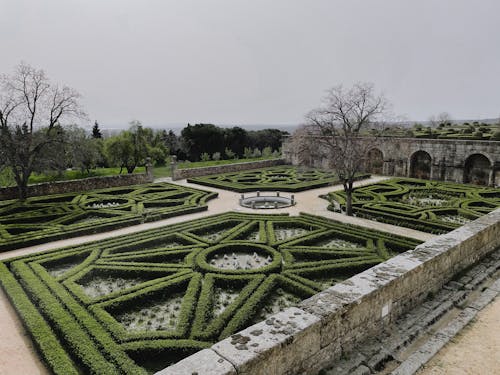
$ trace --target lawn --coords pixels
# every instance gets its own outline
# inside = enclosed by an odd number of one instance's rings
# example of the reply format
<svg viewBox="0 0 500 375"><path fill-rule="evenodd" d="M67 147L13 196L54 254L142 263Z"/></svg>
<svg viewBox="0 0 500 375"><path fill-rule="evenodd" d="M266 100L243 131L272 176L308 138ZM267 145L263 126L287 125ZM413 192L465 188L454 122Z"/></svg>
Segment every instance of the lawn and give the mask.
<svg viewBox="0 0 500 375"><path fill-rule="evenodd" d="M116 167L100 168L92 169L89 173L78 170L67 170L58 172L34 173L29 177L29 184L35 184L39 183L80 179L92 177L116 175L120 174L120 168ZM273 159L272 157L261 157L259 158L238 159L211 161L190 162L188 161L180 162L176 165L178 169L185 169L203 167L249 162ZM154 178L162 178L171 176L171 167L167 162L167 165L154 167L153 172ZM14 186L15 182L11 174L7 169L0 172L0 187L9 186ZM136 167L133 173L145 173L145 167ZM122 174L127 174L126 170L122 169Z"/></svg>
<svg viewBox="0 0 500 375"><path fill-rule="evenodd" d="M303 214L298 216L227 213L94 243L16 258L0 263L0 280L50 369L57 374L95 373L100 374L142 374L153 373L248 326L299 302L336 283L416 246L417 241Z"/></svg>
<svg viewBox="0 0 500 375"><path fill-rule="evenodd" d="M375 184L364 186L356 189L353 195L353 210L355 215L361 217L415 229L426 232L439 234L448 232L460 226L500 207L500 189L461 184L405 178L395 178ZM335 211L345 210L345 192L338 191L330 193L324 197L331 202L329 209Z"/></svg>

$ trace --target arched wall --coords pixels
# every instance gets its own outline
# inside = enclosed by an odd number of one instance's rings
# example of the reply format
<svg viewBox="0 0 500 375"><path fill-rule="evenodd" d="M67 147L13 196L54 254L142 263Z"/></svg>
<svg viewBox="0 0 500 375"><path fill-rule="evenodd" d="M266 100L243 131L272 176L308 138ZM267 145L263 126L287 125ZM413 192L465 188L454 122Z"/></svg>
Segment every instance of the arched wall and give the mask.
<svg viewBox="0 0 500 375"><path fill-rule="evenodd" d="M432 166L432 156L426 151L422 150L418 150L411 155L409 164L410 166L410 177L416 178L429 179L431 178Z"/></svg>
<svg viewBox="0 0 500 375"><path fill-rule="evenodd" d="M411 165L412 155L419 151L425 152L431 156L430 174L428 178L461 183L468 179L466 172L466 161L471 155L480 154L489 159L490 163L489 169L488 186L500 186L500 141L455 140L400 138L388 138L367 138L371 148L376 147L383 155L383 166L382 175L408 177L412 174ZM319 154L325 155L315 161L314 166L326 168L330 164L326 160L330 158L328 151L318 139L317 142ZM291 148L287 148L287 140L282 146L288 161L296 163Z"/></svg>
<svg viewBox="0 0 500 375"><path fill-rule="evenodd" d="M493 164L491 160L485 155L481 153L470 154L465 160L463 169L464 171L463 183L472 183L482 185L488 185L490 180L490 176L492 173Z"/></svg>
<svg viewBox="0 0 500 375"><path fill-rule="evenodd" d="M367 172L375 174L382 174L383 172L384 159L384 155L382 151L378 148L372 148L367 154L367 159L365 164L365 168Z"/></svg>

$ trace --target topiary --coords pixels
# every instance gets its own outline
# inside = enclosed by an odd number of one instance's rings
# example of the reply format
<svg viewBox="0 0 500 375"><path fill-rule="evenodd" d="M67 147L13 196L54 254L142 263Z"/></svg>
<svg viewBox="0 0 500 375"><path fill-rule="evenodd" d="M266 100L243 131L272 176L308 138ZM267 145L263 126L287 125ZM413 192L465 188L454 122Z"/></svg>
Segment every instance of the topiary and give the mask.
<svg viewBox="0 0 500 375"><path fill-rule="evenodd" d="M490 140L499 141L500 141L500 131L496 131L490 136Z"/></svg>

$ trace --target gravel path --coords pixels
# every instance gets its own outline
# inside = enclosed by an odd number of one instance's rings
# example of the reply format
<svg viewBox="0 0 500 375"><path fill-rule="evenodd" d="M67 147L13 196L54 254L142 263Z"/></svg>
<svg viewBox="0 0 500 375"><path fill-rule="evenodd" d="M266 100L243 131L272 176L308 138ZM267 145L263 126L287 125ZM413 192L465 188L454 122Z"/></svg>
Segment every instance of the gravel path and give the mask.
<svg viewBox="0 0 500 375"><path fill-rule="evenodd" d="M219 197L208 202L208 211L175 217L164 220L128 227L108 232L62 240L0 253L0 260L68 246L80 245L88 242L120 236L145 230L204 217L229 211L246 212L256 212L255 210L244 208L238 205L240 193L232 192L188 183L184 180L174 182L180 185L218 192ZM4 292L0 288L0 375L21 374L47 374L46 370L34 351L32 343L9 302ZM436 236L414 230L354 217L350 217L327 210L328 201L318 197L329 192L342 189L342 185L336 185L323 188L294 193L297 204L293 207L281 209L258 210L259 213L288 213L294 217L301 212L322 216L344 222L414 238L425 241ZM376 176L356 183L355 186L361 186L382 181L388 177ZM154 181L157 182L172 182L170 178ZM292 195L285 192L285 196Z"/></svg>
<svg viewBox="0 0 500 375"><path fill-rule="evenodd" d="M500 374L500 298L498 298L478 314L476 319L447 344L417 375L472 375L487 374L489 375Z"/></svg>

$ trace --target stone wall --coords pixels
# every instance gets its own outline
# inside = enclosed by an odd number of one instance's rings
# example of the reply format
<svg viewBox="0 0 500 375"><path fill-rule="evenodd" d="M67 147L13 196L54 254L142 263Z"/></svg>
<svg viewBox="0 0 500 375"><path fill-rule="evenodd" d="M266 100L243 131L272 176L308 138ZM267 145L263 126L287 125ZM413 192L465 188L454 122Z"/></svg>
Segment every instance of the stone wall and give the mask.
<svg viewBox="0 0 500 375"><path fill-rule="evenodd" d="M254 375L315 374L333 361L348 353L359 343L380 333L383 327L425 300L429 294L437 291L455 275L475 263L487 254L500 246L500 209L451 232L424 243L414 249L393 258L332 287L302 302L298 307L290 308L246 329L159 372L160 375L223 374Z"/></svg>
<svg viewBox="0 0 500 375"><path fill-rule="evenodd" d="M366 139L372 150L378 150L381 156L382 174L387 175L405 177L412 177L412 166L415 162L413 158L417 152L423 153L429 157L430 167L428 178L439 180L451 181L460 183L467 182L467 170L466 166L471 157L479 155L485 159L488 165L485 169L485 183L491 186L498 186L500 182L500 141L459 140L382 137L374 139L367 137ZM307 160L309 164L319 167L328 168L330 163L327 150L323 147L320 139L316 142L310 142L316 146L311 150L304 148L300 155L291 148L290 137L283 142L283 154L287 163L298 165Z"/></svg>
<svg viewBox="0 0 500 375"><path fill-rule="evenodd" d="M153 181L152 172L148 172L146 173L130 174L122 175L104 176L87 178L83 179L53 182L36 184L28 186L28 196L36 196L74 192L90 191L89 190L122 186L142 184L148 183ZM7 188L0 188L0 200L14 199L18 197L18 192L17 187L9 187Z"/></svg>
<svg viewBox="0 0 500 375"><path fill-rule="evenodd" d="M177 180L208 175L242 171L245 170L268 167L285 164L285 161L282 159L273 159L269 160L265 160L249 162L228 164L216 166L203 167L197 168L179 169L173 168L172 172L172 176L173 180Z"/></svg>

